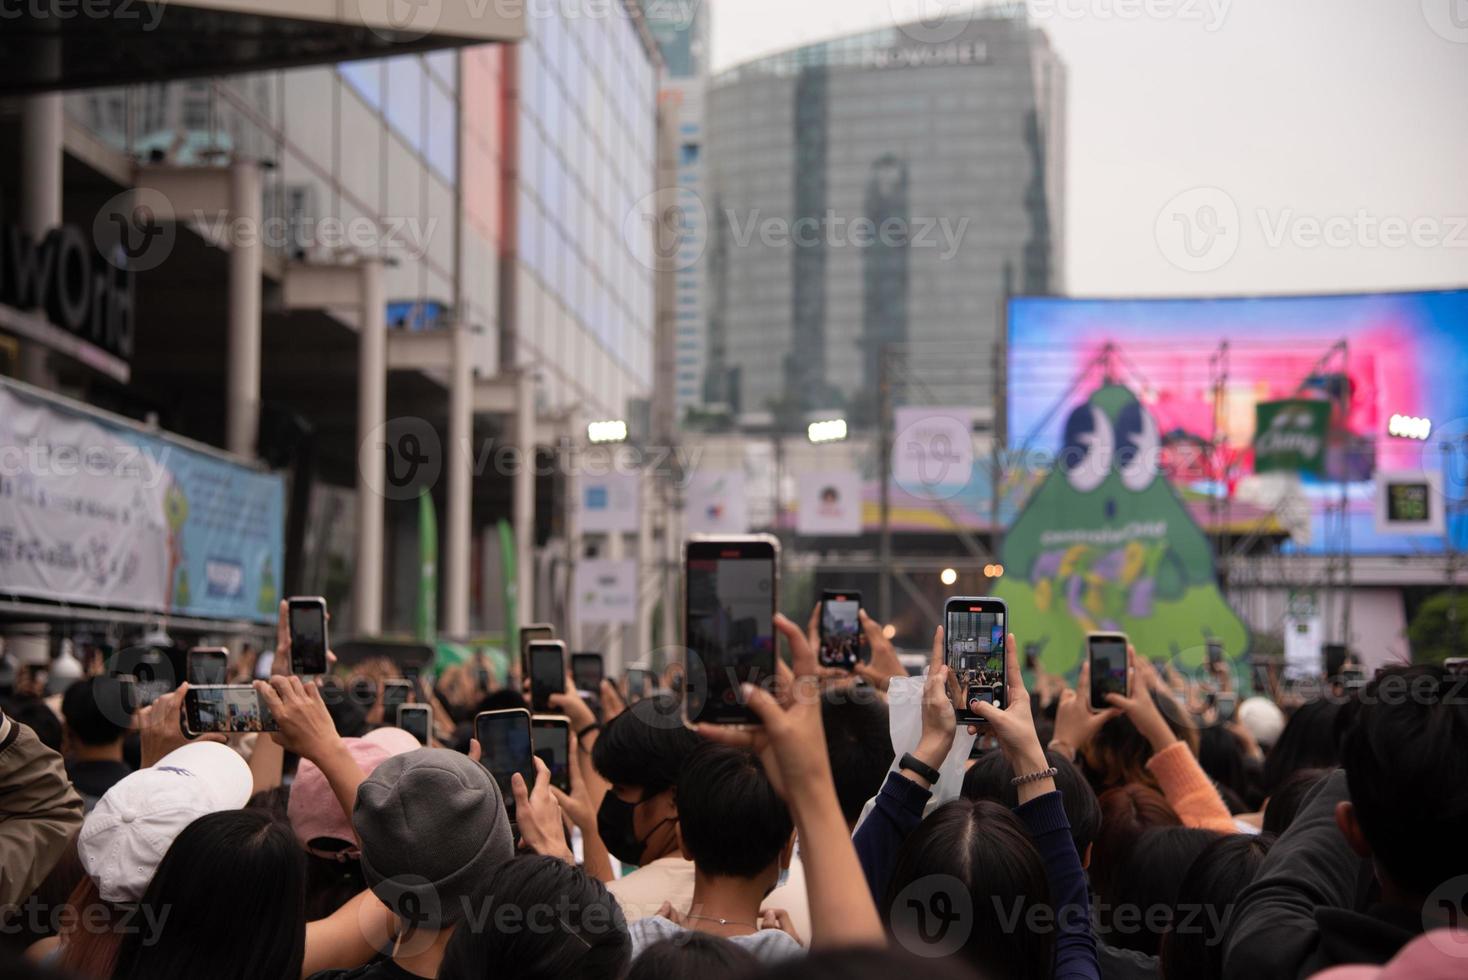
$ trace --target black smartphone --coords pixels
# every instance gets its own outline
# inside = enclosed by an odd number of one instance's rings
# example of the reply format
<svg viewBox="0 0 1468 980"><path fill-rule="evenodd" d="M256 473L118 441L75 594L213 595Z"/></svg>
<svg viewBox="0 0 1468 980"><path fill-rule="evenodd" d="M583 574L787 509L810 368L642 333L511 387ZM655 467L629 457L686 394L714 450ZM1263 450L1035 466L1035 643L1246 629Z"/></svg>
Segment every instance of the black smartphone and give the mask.
<svg viewBox="0 0 1468 980"><path fill-rule="evenodd" d="M567 717L556 715L534 715L531 722L533 751L546 765L550 772L551 784L568 794L572 793L570 747L570 722ZM528 785L533 786L533 777Z"/></svg>
<svg viewBox="0 0 1468 980"><path fill-rule="evenodd" d="M626 690L629 703L634 703L656 692L658 685L658 678L655 672L642 668L628 668L626 672Z"/></svg>
<svg viewBox="0 0 1468 980"><path fill-rule="evenodd" d="M1237 693L1230 691L1213 694L1213 701L1217 714L1218 722L1227 723L1233 721L1236 714L1238 700Z"/></svg>
<svg viewBox="0 0 1468 980"><path fill-rule="evenodd" d="M1210 638L1206 641L1207 657L1209 665L1214 668L1221 666L1224 662L1224 650L1222 642L1219 640Z"/></svg>
<svg viewBox="0 0 1468 980"><path fill-rule="evenodd" d="M382 688L383 719L395 719L398 708L411 702L412 686L410 682L405 679L391 679L384 682Z"/></svg>
<svg viewBox="0 0 1468 980"><path fill-rule="evenodd" d="M564 642L557 640L538 640L531 643L528 653L529 661L529 675L531 686L531 702L533 710L542 712L552 709L548 698L554 694L565 693L566 651Z"/></svg>
<svg viewBox="0 0 1468 980"><path fill-rule="evenodd" d="M685 721L690 724L757 725L759 721L740 695L741 684L766 685L775 673L776 643L773 619L777 606L778 542L768 534L728 538L689 540L685 554L685 645L687 660L683 677L683 702Z"/></svg>
<svg viewBox="0 0 1468 980"><path fill-rule="evenodd" d="M421 745L429 745L432 723L432 710L430 705L422 704L399 704L396 710L396 726L416 737Z"/></svg>
<svg viewBox="0 0 1468 980"><path fill-rule="evenodd" d="M992 704L1001 710L1007 708L1006 634L1009 630L1006 604L1000 599L992 597L951 597L945 602L944 625L945 662L954 672L957 688L954 694L954 706L958 725L985 724L984 719L972 711L968 705L975 700Z"/></svg>
<svg viewBox="0 0 1468 980"><path fill-rule="evenodd" d="M1107 694L1114 693L1130 697L1131 679L1127 655L1128 639L1125 634L1116 632L1092 632L1087 638L1090 678L1089 700L1092 708L1099 711L1111 707L1106 698Z"/></svg>
<svg viewBox="0 0 1468 980"><path fill-rule="evenodd" d="M871 658L862 656L864 635L860 624L861 594L853 590L824 590L819 619L819 664L823 667L853 670L861 660Z"/></svg>
<svg viewBox="0 0 1468 980"><path fill-rule="evenodd" d="M187 656L187 681L191 686L212 685L226 685L227 679L228 649L220 647L213 648L197 647L189 650Z"/></svg>
<svg viewBox="0 0 1468 980"><path fill-rule="evenodd" d="M481 762L497 782L511 820L515 820L515 807L511 779L514 773L519 772L526 781L527 790L533 787L535 775L530 711L520 708L512 708L495 711L482 712L475 716L474 727L475 737L481 746Z"/></svg>
<svg viewBox="0 0 1468 980"><path fill-rule="evenodd" d="M555 640L555 626L543 624L527 624L519 629L519 642L521 677L528 677L530 673L528 653L530 644L534 642Z"/></svg>
<svg viewBox="0 0 1468 980"><path fill-rule="evenodd" d="M188 733L196 735L215 733L229 734L278 731L278 727L266 704L261 702L253 685L210 685L196 687L190 686L184 697L185 728Z"/></svg>
<svg viewBox="0 0 1468 980"><path fill-rule="evenodd" d="M600 686L604 676L603 654L594 652L580 652L571 655L571 668L574 685L578 691L600 697Z"/></svg>
<svg viewBox="0 0 1468 980"><path fill-rule="evenodd" d="M297 675L324 675L327 671L327 653L329 646L327 627L327 610L326 599L319 597L293 597L288 600L288 624L290 636L292 672Z"/></svg>

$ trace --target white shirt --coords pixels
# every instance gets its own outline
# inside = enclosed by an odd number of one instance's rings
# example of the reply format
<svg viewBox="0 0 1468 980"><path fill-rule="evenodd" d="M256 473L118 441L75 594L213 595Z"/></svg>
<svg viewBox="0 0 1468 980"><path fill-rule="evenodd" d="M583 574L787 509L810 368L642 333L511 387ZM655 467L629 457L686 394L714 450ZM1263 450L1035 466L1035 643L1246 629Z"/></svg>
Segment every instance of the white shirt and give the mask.
<svg viewBox="0 0 1468 980"><path fill-rule="evenodd" d="M763 929L752 934L727 937L729 941L747 950L766 965L772 965L791 958L804 955L805 949L786 933L777 929ZM632 955L634 960L649 946L661 940L674 939L691 931L684 928L663 917L654 915L640 919L629 926L633 947Z"/></svg>

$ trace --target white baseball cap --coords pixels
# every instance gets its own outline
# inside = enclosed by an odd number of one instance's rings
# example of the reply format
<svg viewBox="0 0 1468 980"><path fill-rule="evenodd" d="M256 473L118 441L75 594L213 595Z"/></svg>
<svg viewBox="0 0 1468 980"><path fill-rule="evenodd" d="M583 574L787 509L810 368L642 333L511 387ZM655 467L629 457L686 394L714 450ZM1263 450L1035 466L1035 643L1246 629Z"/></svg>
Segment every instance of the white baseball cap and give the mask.
<svg viewBox="0 0 1468 980"><path fill-rule="evenodd" d="M109 789L85 819L77 843L84 870L96 881L102 900L117 903L140 901L156 869L176 837L194 820L211 813L242 808L250 797L253 783L249 766L235 750L216 742L197 742L175 749L153 766L130 774Z"/></svg>
<svg viewBox="0 0 1468 980"><path fill-rule="evenodd" d="M1276 743L1285 725L1286 720L1282 711L1273 701L1261 696L1253 696L1243 701L1239 706L1237 712L1238 721L1251 733L1255 740L1261 747L1268 748Z"/></svg>

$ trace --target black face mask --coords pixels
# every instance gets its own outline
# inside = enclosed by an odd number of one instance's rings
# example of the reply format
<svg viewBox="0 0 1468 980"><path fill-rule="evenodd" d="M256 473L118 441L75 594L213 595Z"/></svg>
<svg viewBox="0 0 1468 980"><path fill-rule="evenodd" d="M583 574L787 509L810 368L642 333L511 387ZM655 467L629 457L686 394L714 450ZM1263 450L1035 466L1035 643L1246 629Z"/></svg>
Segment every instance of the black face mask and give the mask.
<svg viewBox="0 0 1468 980"><path fill-rule="evenodd" d="M634 828L634 810L648 800L645 796L639 803L628 803L617 797L615 793L607 791L598 810L597 820L598 832L609 853L621 863L640 867L643 863L648 839L665 823L673 818L668 818L658 824L643 838L637 838Z"/></svg>

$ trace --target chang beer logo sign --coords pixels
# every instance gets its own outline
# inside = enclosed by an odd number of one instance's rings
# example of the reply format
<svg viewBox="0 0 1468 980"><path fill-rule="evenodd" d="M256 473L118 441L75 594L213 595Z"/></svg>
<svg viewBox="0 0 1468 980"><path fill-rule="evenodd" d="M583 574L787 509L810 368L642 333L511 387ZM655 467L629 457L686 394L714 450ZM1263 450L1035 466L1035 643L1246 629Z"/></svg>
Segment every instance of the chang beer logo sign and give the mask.
<svg viewBox="0 0 1468 980"><path fill-rule="evenodd" d="M1300 472L1321 475L1324 469L1326 443L1331 407L1327 401L1295 399L1260 403L1256 407L1256 433L1254 442L1255 472Z"/></svg>

